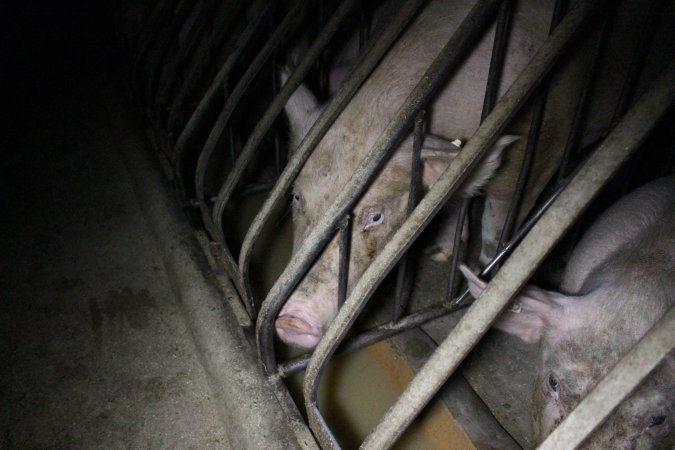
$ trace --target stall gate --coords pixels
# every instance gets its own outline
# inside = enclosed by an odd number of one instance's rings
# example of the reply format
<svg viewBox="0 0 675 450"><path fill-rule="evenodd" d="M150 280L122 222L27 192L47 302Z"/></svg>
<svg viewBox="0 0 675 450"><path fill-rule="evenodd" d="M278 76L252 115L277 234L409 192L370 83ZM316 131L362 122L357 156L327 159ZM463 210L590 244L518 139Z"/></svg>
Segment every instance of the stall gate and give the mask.
<svg viewBox="0 0 675 450"><path fill-rule="evenodd" d="M515 0L478 0L386 128L296 251L269 291L260 294L252 261L256 244L284 215L295 178L329 128L426 2L420 0L388 1L386 20L376 19L377 1L270 1L160 0L149 9L138 33L124 39L131 49L132 73L136 95L152 126L152 139L197 228L206 231L208 251L236 288L241 325L254 333L260 360L299 434L307 435L307 426L322 449L340 447L317 406L317 389L326 365L334 354L354 351L464 308L466 313L363 444L364 448L389 448L484 335L490 325L570 228L578 235L577 219L611 179L613 193L646 178L672 173L674 141L666 137L664 155L647 154L641 146L673 105L675 72L672 53L659 56L664 68L659 78L645 80L645 68L656 42L664 41L659 25L669 2L656 0L642 2L631 24L637 30L627 63L621 65L621 91L613 99L611 119L594 142L582 144L594 96L604 82L602 63L610 46L621 2L554 2L550 34L504 96L497 98ZM416 144L413 171L419 170L419 155L428 104L487 32L494 36L480 127L462 147L454 161L426 193L420 195L419 176L411 176L408 217L350 290L347 286L351 212L400 141L412 132ZM417 310L409 307L407 251L519 111L527 105L533 110L524 160L495 255L479 273L492 281L476 303L457 277L460 261L477 268L477 238L462 246L463 220L482 205L479 199L461 201L453 256L447 266L448 282L435 303ZM338 313L313 353L285 360L275 351L274 322L282 306L326 247L336 236L340 243ZM573 448L579 445L673 348L675 315L670 311L538 448ZM533 209L526 215L520 209L547 101L548 80L565 56L584 47L591 54L560 164ZM297 148L289 153L282 110L287 101L304 81L326 105ZM354 324L383 279L398 266L390 318L355 332ZM329 75L342 43L354 36L359 52L344 83L332 94ZM229 217L262 192L265 202L252 204L256 211L241 240L232 237ZM304 369L304 419L289 394L283 379ZM471 221L471 236L480 235L480 226ZM640 165L647 158L659 163Z"/></svg>

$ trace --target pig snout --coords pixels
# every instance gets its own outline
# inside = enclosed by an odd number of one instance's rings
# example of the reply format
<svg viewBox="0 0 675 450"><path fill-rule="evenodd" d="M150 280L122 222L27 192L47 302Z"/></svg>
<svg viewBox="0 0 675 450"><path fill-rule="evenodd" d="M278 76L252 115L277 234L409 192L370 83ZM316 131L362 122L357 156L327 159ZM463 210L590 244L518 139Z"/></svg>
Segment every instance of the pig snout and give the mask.
<svg viewBox="0 0 675 450"><path fill-rule="evenodd" d="M283 342L305 348L314 348L323 336L326 328L336 313L336 305L329 301L325 301L328 297L321 295L306 295L302 290L293 294L286 303L278 315L275 324L277 333Z"/></svg>
<svg viewBox="0 0 675 450"><path fill-rule="evenodd" d="M316 346L323 335L323 328L319 326L303 313L300 311L295 313L283 312L278 316L275 322L276 331L280 338L286 343L305 348L313 348Z"/></svg>

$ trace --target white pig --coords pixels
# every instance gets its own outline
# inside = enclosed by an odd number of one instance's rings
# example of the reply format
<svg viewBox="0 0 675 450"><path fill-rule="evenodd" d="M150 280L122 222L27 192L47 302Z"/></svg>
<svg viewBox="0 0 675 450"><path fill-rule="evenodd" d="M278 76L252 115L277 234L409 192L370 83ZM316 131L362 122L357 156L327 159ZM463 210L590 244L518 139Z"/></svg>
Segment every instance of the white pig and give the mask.
<svg viewBox="0 0 675 450"><path fill-rule="evenodd" d="M675 303L675 175L645 185L617 202L596 221L576 247L566 268L559 292L547 291L528 284L515 300L520 306L520 313L506 312L494 326L514 335L529 343L540 342L541 354L534 389L534 420L540 439L549 434L619 360ZM587 440L584 449L634 449L673 448L675 438L673 434L675 398L675 356L672 352ZM486 285L463 265L461 269L467 278L472 294L477 297Z"/></svg>
<svg viewBox="0 0 675 450"><path fill-rule="evenodd" d="M297 249L349 178L428 67L474 4L469 0L431 0L416 18L371 75L322 140L303 168L295 183L292 202L293 208L294 248ZM464 140L471 136L479 124L492 46L492 33L488 33L443 88L428 111L423 162L423 184L428 187L438 178L456 153L451 151L439 157L438 149L457 149L449 143L456 138ZM411 139L407 139L397 150L353 210L348 290L352 287L370 262L404 220L410 180ZM308 348L314 347L337 312L337 242L333 240L290 297L276 320L277 333L285 342ZM502 150L517 139L513 136L503 136L450 203L455 205L460 196L472 196L483 188L488 196L484 222L484 254L492 252L512 194L522 158L525 139L521 139L502 155ZM539 141L539 147L523 203L527 211L557 166L576 101L577 77L571 74L579 65L569 64L570 70L560 70L553 76L546 117ZM547 36L553 0L524 0L516 3L514 18L500 89L502 94L531 58ZM300 86L285 107L291 127L291 148L296 146L320 113L320 105L305 86ZM530 115L523 112L507 132L516 135L526 134ZM453 251L447 238L443 250L446 257Z"/></svg>

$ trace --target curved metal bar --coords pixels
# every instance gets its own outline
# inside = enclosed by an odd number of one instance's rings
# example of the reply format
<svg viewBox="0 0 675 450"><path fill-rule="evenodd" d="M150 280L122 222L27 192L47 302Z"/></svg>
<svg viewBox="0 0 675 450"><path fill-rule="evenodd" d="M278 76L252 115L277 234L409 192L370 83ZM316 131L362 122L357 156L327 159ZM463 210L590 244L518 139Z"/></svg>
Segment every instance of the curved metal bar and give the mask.
<svg viewBox="0 0 675 450"><path fill-rule="evenodd" d="M232 0L226 2L222 2L221 7L216 14L216 19L212 25L210 33L205 34L203 41L189 63L184 79L171 101L171 105L167 122L167 128L171 131L175 130L178 121L177 117L179 112L184 106L186 99L190 92L194 90L200 77L207 71L213 49L221 45L226 33L231 30L231 25L239 15L245 14L244 8L241 8L239 2ZM246 33L246 29L242 32L242 36Z"/></svg>
<svg viewBox="0 0 675 450"><path fill-rule="evenodd" d="M202 6L196 13L193 26L189 29L182 46L179 45L177 50L170 60L165 63L159 75L156 91L152 107L157 121L161 126L162 110L166 105L167 97L181 71L178 69L195 51L195 47L199 42L202 35L206 34L208 22L213 20L213 16L216 5L214 1L208 0L203 2Z"/></svg>
<svg viewBox="0 0 675 450"><path fill-rule="evenodd" d="M346 82L329 102L290 159L269 196L266 200L250 226L242 245L239 258L239 268L246 284L249 302L253 302L250 286L250 262L255 244L276 207L284 200L288 190L313 150L323 137L329 128L403 29L412 18L424 0L411 0L405 2L401 9L384 31L379 39L372 40L367 50L365 51ZM270 305L262 309L260 314L267 326L271 326L280 306ZM264 349L260 352L273 352L273 349Z"/></svg>
<svg viewBox="0 0 675 450"><path fill-rule="evenodd" d="M170 44L191 14L187 11L192 11L202 6L200 2L181 1L173 12L173 16L170 19L168 27L158 38L155 44L155 50L148 59L149 73L147 80L145 80L146 87L144 99L147 105L152 105L156 86L157 79L161 70L163 61L169 52Z"/></svg>
<svg viewBox="0 0 675 450"><path fill-rule="evenodd" d="M228 97L222 110L213 126L198 158L195 176L195 185L196 197L204 225L211 237L215 240L224 242L223 230L214 223L205 198L205 176L209 161L233 112L250 84L273 52L280 44L284 35L289 30L304 4L301 0L295 0L275 30L253 60L248 66L246 71Z"/></svg>
<svg viewBox="0 0 675 450"><path fill-rule="evenodd" d="M428 69L408 98L365 156L348 182L314 227L308 237L272 288L263 305L266 314L257 326L258 347L271 349L273 344L273 329L271 322L292 290L309 268L333 233L339 221L356 203L364 192L387 157L409 130L416 115L430 100L446 79L451 69L458 67L461 61L469 49L482 34L483 29L489 24L500 0L482 0L477 3L465 20ZM273 374L276 364L273 353L261 355L267 372Z"/></svg>
<svg viewBox="0 0 675 450"><path fill-rule="evenodd" d="M564 448L577 448L642 381L675 347L675 308L671 308L667 314L640 340L563 421L544 441L537 449L542 450L552 450Z"/></svg>
<svg viewBox="0 0 675 450"><path fill-rule="evenodd" d="M179 0L164 0L157 3L157 6L148 19L146 26L139 37L135 54L133 58L132 67L132 73L136 82L140 82L140 69L143 63L143 59L151 47L156 35L161 29L165 19L169 12L173 10L175 4Z"/></svg>
<svg viewBox="0 0 675 450"><path fill-rule="evenodd" d="M584 4L573 10L539 50L466 145L422 200L411 216L403 224L366 270L352 291L349 297L319 343L307 368L303 389L310 426L317 436L321 434L318 406L315 402L319 379L327 362L380 282L439 210L495 141L506 126L531 96L566 48L570 45L571 38L577 34L590 16L602 6L603 1L590 4ZM399 420L393 428L381 423L377 430L371 434L370 443L374 439L383 440L390 444L412 419L406 416L403 422ZM456 47L456 36L461 35L459 29L445 49ZM482 12L491 7L495 10L498 2L487 5L478 4ZM474 10L464 23L477 23ZM383 420L393 423L390 415Z"/></svg>
<svg viewBox="0 0 675 450"><path fill-rule="evenodd" d="M653 89L639 101L588 160L507 261L460 321L434 353L399 398L364 442L361 448L370 449L389 448L443 384L486 331L544 259L552 247L572 225L576 219L607 182L645 139L658 121L675 102L675 85L671 82L675 75L675 64L671 64L669 68L655 84ZM550 41L563 34L567 24L571 24L577 15L572 11L557 29ZM554 448L573 448L564 445ZM344 306L351 305L351 297ZM498 105L491 117L497 114ZM311 360L307 373L313 366ZM450 170L441 179L453 178L445 176Z"/></svg>
<svg viewBox="0 0 675 450"><path fill-rule="evenodd" d="M251 134L239 155L225 182L221 187L216 198L211 217L214 225L220 230L222 226L222 217L226 206L235 188L256 150L287 102L290 97L305 77L307 73L338 30L346 18L355 10L359 0L345 0L340 5L317 38L312 44L298 65L280 91L269 106Z"/></svg>
<svg viewBox="0 0 675 450"><path fill-rule="evenodd" d="M209 112L214 109L218 97L222 95L222 90L234 67L262 25L264 17L268 14L274 2L268 2L264 0L257 0L262 9L259 14L248 25L237 40L233 50L222 65L210 86L200 101L178 138L175 147L173 161L175 174L182 192L187 192L183 175L183 163L185 154L189 146L189 142L197 129L205 119Z"/></svg>

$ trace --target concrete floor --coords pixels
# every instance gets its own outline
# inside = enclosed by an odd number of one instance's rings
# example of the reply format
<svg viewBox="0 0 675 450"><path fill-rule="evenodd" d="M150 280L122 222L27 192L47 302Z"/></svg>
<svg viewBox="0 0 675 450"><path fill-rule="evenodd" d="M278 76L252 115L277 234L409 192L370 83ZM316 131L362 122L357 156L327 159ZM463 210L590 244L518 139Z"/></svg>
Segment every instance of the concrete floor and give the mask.
<svg viewBox="0 0 675 450"><path fill-rule="evenodd" d="M119 130L119 121L110 121L108 104L122 94L116 87L120 73L110 64L91 27L78 27L91 17L85 9L69 6L56 11L35 6L14 10L5 4L2 11L8 22L4 28L2 100L0 178L0 427L0 448L229 448L222 415L213 396L181 308L171 288L156 245L133 190L132 183L119 152L121 141L138 131Z"/></svg>

